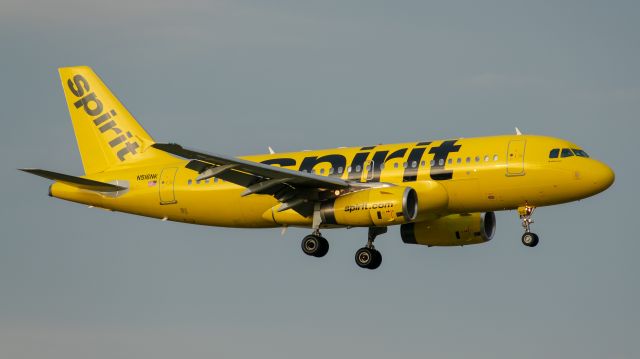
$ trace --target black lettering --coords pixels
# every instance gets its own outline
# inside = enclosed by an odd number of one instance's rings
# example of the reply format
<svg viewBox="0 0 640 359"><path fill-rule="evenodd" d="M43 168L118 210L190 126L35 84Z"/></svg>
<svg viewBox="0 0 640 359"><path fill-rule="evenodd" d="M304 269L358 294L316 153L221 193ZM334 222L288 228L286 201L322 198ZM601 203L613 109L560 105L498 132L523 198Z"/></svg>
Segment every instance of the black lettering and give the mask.
<svg viewBox="0 0 640 359"><path fill-rule="evenodd" d="M108 119L112 118L111 117L116 115L116 114L115 110L111 110L110 113L105 112L105 113L94 119L93 121L96 126L98 126Z"/></svg>
<svg viewBox="0 0 640 359"><path fill-rule="evenodd" d="M299 170L304 171L311 172L316 165L320 163L330 163L332 168L334 168L334 172L329 176L339 177L342 175L337 172L338 167L346 167L346 160L344 156L335 154L330 154L325 156L317 157L308 157L304 158L300 166Z"/></svg>
<svg viewBox="0 0 640 359"><path fill-rule="evenodd" d="M361 181L361 176L364 169L364 164L370 152L362 152L356 154L351 164L351 171L348 175L348 180L354 180Z"/></svg>
<svg viewBox="0 0 640 359"><path fill-rule="evenodd" d="M117 129L115 121L111 120L101 127L99 129L101 133L103 133L111 129L112 130L117 134L119 134L122 132L118 127Z"/></svg>
<svg viewBox="0 0 640 359"><path fill-rule="evenodd" d="M79 75L75 75L73 78L73 82L69 78L67 82L69 90L77 97L81 97L84 96L85 91L89 91L90 87L88 82L83 76Z"/></svg>
<svg viewBox="0 0 640 359"><path fill-rule="evenodd" d="M296 160L291 158L276 158L274 159L270 159L262 161L261 163L269 165L274 165L274 164L278 165L282 167L295 166L296 164Z"/></svg>
<svg viewBox="0 0 640 359"><path fill-rule="evenodd" d="M121 143L126 140L126 139L125 135L121 135L117 137L109 142L109 146L113 148L114 147L115 147Z"/></svg>
<svg viewBox="0 0 640 359"><path fill-rule="evenodd" d="M453 171L444 169L448 155L452 152L458 152L462 145L454 145L458 140L450 140L448 141L444 141L440 146L436 147L430 149L429 153L434 155L433 162L434 160L434 165L430 169L430 177L434 180L447 180L452 179Z"/></svg>
<svg viewBox="0 0 640 359"><path fill-rule="evenodd" d="M388 151L381 151L375 152L372 159L374 166L374 173L373 177L371 181L374 182L379 182L381 177L381 168L382 164L384 164L388 161L397 158L403 158L407 150L406 148L396 150L396 151L387 156Z"/></svg>
<svg viewBox="0 0 640 359"><path fill-rule="evenodd" d="M403 178L403 182L413 182L417 180L418 171L421 159L427 147L415 147L410 153L408 157L407 164L406 169L405 167ZM415 166L413 165L415 161Z"/></svg>
<svg viewBox="0 0 640 359"><path fill-rule="evenodd" d="M126 142L125 144L125 148L123 148L117 152L117 155L120 161L124 161L125 159L125 155L129 153L134 154L138 153L137 152L136 150L139 146L137 142L129 143L131 142Z"/></svg>
<svg viewBox="0 0 640 359"><path fill-rule="evenodd" d="M95 93L90 93L84 97L74 103L75 107L79 108L83 105L84 110L88 115L93 116L97 116L102 113L103 109L103 105L102 105L101 101L96 98ZM89 106L92 102L95 106Z"/></svg>

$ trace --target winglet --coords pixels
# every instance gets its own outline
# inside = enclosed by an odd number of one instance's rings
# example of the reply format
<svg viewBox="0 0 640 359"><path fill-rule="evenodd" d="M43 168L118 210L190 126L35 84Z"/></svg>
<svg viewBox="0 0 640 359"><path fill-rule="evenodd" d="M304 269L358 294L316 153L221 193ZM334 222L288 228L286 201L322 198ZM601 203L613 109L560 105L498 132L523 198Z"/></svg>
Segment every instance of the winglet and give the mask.
<svg viewBox="0 0 640 359"><path fill-rule="evenodd" d="M522 133L517 126L516 128L515 126L516 135L522 135Z"/></svg>
<svg viewBox="0 0 640 359"><path fill-rule="evenodd" d="M272 148L271 146L268 146L269 153L271 154L275 154L275 152Z"/></svg>

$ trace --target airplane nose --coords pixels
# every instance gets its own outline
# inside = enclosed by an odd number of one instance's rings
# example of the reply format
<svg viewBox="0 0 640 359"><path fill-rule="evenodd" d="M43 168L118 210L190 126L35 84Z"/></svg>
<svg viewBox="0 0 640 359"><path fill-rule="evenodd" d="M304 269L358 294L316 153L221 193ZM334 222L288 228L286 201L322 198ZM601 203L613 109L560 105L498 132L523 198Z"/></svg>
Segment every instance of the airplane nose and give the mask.
<svg viewBox="0 0 640 359"><path fill-rule="evenodd" d="M604 163L594 160L594 165L591 172L590 179L595 189L596 193L601 192L605 190L611 186L615 180L615 175L612 169Z"/></svg>

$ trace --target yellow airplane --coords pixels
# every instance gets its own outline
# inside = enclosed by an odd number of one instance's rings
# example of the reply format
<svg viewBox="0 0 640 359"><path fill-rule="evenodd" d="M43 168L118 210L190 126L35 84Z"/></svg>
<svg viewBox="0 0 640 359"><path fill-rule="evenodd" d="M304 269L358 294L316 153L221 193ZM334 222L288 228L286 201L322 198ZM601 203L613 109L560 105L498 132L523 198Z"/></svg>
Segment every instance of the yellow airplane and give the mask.
<svg viewBox="0 0 640 359"><path fill-rule="evenodd" d="M170 143L156 143L89 67L59 68L60 76L86 175L78 177L40 169L21 170L56 181L48 188L50 196L101 208L185 223L227 227L260 228L293 226L311 228L313 232L302 240L302 251L309 256L322 257L328 252L329 244L319 231L325 228L368 227L368 243L356 252L355 261L362 268L374 269L380 266L383 257L374 246L374 239L392 225L400 225L402 242L432 246L461 246L486 242L492 239L496 226L494 211L517 209L524 229L521 243L532 248L538 244L538 236L530 230L534 208L574 201L594 195L608 188L614 182L614 173L607 165L591 158L576 144L557 138L520 134L473 138L414 142L283 153L236 157L201 152Z"/></svg>

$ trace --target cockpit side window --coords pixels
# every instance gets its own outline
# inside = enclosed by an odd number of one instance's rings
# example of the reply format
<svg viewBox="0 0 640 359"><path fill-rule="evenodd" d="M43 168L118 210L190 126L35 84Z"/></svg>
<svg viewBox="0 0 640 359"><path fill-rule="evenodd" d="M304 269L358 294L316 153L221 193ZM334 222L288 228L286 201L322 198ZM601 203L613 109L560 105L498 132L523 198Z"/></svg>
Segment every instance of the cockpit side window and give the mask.
<svg viewBox="0 0 640 359"><path fill-rule="evenodd" d="M571 150L567 148L563 148L561 152L561 156L562 158L574 156L574 154Z"/></svg>
<svg viewBox="0 0 640 359"><path fill-rule="evenodd" d="M584 151L580 149L572 149L576 156L582 157L589 158L589 155Z"/></svg>
<svg viewBox="0 0 640 359"><path fill-rule="evenodd" d="M552 149L549 154L549 158L552 159L558 158L560 149L556 148L554 149Z"/></svg>

